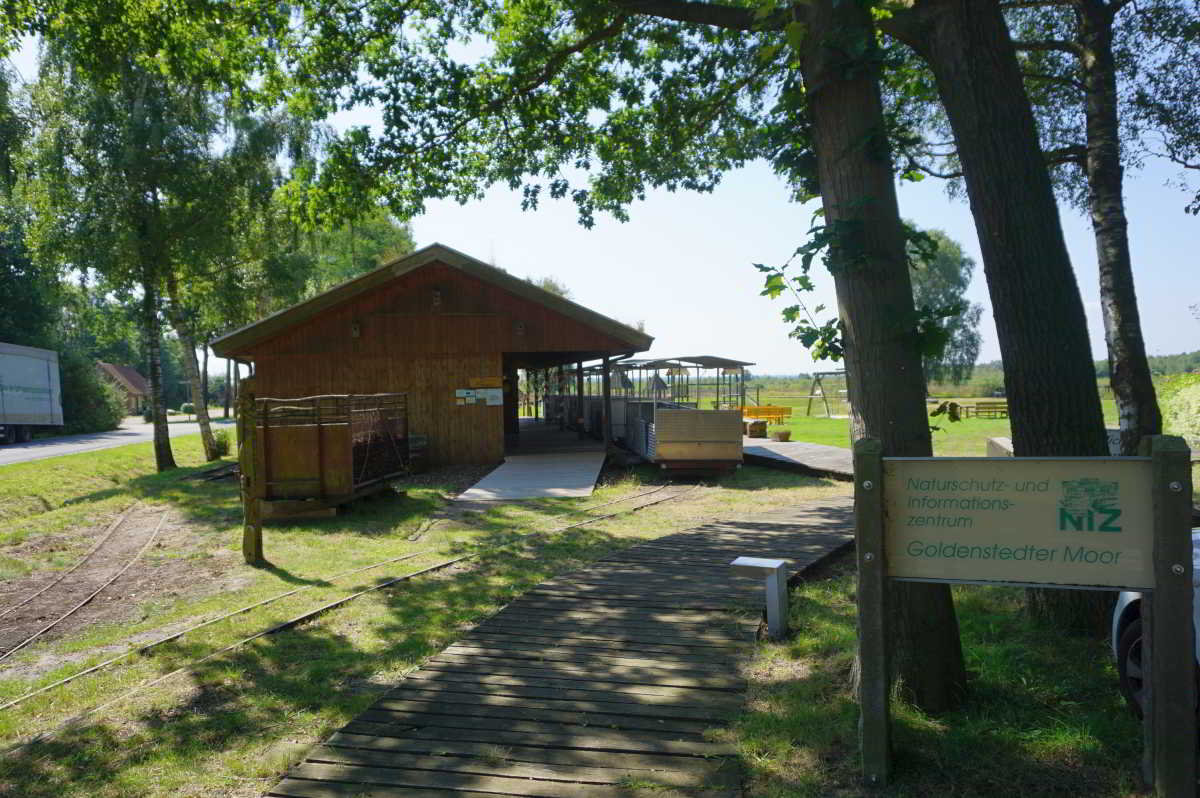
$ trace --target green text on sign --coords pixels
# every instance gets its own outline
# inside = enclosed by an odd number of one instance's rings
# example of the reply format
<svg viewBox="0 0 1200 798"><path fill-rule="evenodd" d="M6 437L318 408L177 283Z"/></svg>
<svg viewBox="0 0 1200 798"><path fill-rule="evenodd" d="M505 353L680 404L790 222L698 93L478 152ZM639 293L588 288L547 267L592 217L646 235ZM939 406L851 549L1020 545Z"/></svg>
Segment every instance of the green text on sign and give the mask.
<svg viewBox="0 0 1200 798"><path fill-rule="evenodd" d="M1151 464L1148 458L1077 459L947 458L925 459L885 458L883 463L885 538L889 576L901 578L1107 586L1148 589L1153 587L1152 547Z"/></svg>

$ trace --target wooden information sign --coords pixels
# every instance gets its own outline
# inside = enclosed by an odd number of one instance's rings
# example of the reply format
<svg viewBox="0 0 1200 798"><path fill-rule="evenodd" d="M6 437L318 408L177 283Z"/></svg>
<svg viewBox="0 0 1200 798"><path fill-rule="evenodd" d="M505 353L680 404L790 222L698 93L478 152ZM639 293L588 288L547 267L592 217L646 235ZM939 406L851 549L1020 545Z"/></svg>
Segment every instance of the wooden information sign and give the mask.
<svg viewBox="0 0 1200 798"><path fill-rule="evenodd" d="M894 578L1098 586L1149 590L1153 585L1153 527L1149 458L1066 459L966 458L885 458L883 465L883 490L886 525L888 575Z"/></svg>
<svg viewBox="0 0 1200 798"><path fill-rule="evenodd" d="M1159 796L1195 796L1196 770L1195 670L1192 569L1190 457L1182 438L1156 436L1145 440L1142 458L882 458L880 442L868 439L855 443L855 507L858 571L861 738L864 774L868 784L885 785L890 777L890 655L887 622L888 580L1009 584L1042 587L1146 590L1142 603L1146 776Z"/></svg>

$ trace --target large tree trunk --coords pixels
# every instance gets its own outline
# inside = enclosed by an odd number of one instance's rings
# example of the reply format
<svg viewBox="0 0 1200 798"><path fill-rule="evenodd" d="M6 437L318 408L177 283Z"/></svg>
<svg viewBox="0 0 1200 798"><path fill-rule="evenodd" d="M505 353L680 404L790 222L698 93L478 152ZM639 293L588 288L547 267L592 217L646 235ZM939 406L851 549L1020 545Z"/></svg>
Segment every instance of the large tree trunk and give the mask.
<svg viewBox="0 0 1200 798"><path fill-rule="evenodd" d="M158 291L153 279L147 275L143 276L142 321L143 334L146 340L150 391L150 399L154 429L154 448L157 471L162 472L176 467L170 442L162 375L161 344L161 326L158 313Z"/></svg>
<svg viewBox="0 0 1200 798"><path fill-rule="evenodd" d="M183 354L183 362L188 379L192 403L199 427L206 460L211 461L219 459L207 409L207 400L202 381L201 373L196 351L196 338L179 303L178 287L174 277L169 277L168 282L168 290L170 301L170 320L179 337Z"/></svg>
<svg viewBox="0 0 1200 798"><path fill-rule="evenodd" d="M1076 6L1083 49L1082 64L1086 95L1087 169L1090 209L1098 256L1101 300L1110 369L1110 380L1120 417L1120 453L1127 456L1136 455L1141 437L1162 434L1162 420L1145 350L1134 284L1122 192L1123 172L1120 156L1116 69L1112 52L1114 8L1102 0L1088 0Z"/></svg>
<svg viewBox="0 0 1200 798"><path fill-rule="evenodd" d="M802 62L826 224L840 233L832 248L832 265L844 335L845 359L854 438L877 437L888 456L930 456L931 450L921 358L912 336L896 321L912 317L912 290L874 61L876 56L871 15L862 4L821 0L810 5L808 41ZM913 701L930 712L951 708L965 691L965 672L952 598L947 585L894 583L889 593L896 675Z"/></svg>
<svg viewBox="0 0 1200 798"><path fill-rule="evenodd" d="M978 233L1003 361L1014 448L1016 456L1107 455L1107 442L1083 306L1062 233L1058 210L1014 49L998 3L994 0L918 0L914 7L917 16L896 32L930 64L953 132ZM1030 612L1060 626L1094 628L1110 598L1103 592L1055 591L1031 594Z"/></svg>

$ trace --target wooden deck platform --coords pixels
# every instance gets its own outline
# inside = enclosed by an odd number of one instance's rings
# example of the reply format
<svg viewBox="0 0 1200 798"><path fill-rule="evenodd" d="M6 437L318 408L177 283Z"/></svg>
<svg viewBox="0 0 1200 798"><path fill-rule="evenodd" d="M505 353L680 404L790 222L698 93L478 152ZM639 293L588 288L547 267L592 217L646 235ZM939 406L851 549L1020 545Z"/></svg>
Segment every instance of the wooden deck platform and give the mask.
<svg viewBox="0 0 1200 798"><path fill-rule="evenodd" d="M853 461L851 449L803 442L777 442L766 439L744 437L743 442L743 455L747 463L829 476L839 479L853 480Z"/></svg>
<svg viewBox="0 0 1200 798"><path fill-rule="evenodd" d="M506 455L519 455L592 451L605 451L604 443L589 436L580 437L577 431L569 429L560 429L557 423L542 419L520 418L519 433L506 439Z"/></svg>
<svg viewBox="0 0 1200 798"><path fill-rule="evenodd" d="M727 747L707 740L703 733L740 708L744 695L738 667L759 624L764 591L760 581L734 575L727 564L738 555L787 557L799 571L853 541L851 500L835 498L764 514L744 521L714 523L635 546L583 569L542 583L433 658L307 756L268 795L296 798L427 798L509 796L613 798L644 794L656 797L740 795L740 775Z"/></svg>
<svg viewBox="0 0 1200 798"><path fill-rule="evenodd" d="M455 498L460 501L491 501L562 497L586 497L592 494L606 455L604 450L523 455L509 455L502 464L469 489Z"/></svg>

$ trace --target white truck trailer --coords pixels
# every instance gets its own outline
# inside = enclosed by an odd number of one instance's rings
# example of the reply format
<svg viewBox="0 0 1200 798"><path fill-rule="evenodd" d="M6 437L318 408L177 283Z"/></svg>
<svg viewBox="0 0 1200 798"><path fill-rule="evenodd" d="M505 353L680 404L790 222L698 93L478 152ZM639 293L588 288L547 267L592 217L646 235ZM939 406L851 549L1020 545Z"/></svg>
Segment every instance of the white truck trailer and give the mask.
<svg viewBox="0 0 1200 798"><path fill-rule="evenodd" d="M63 425L59 366L57 352L5 343L0 343L0 444L26 442L31 438L35 427Z"/></svg>

